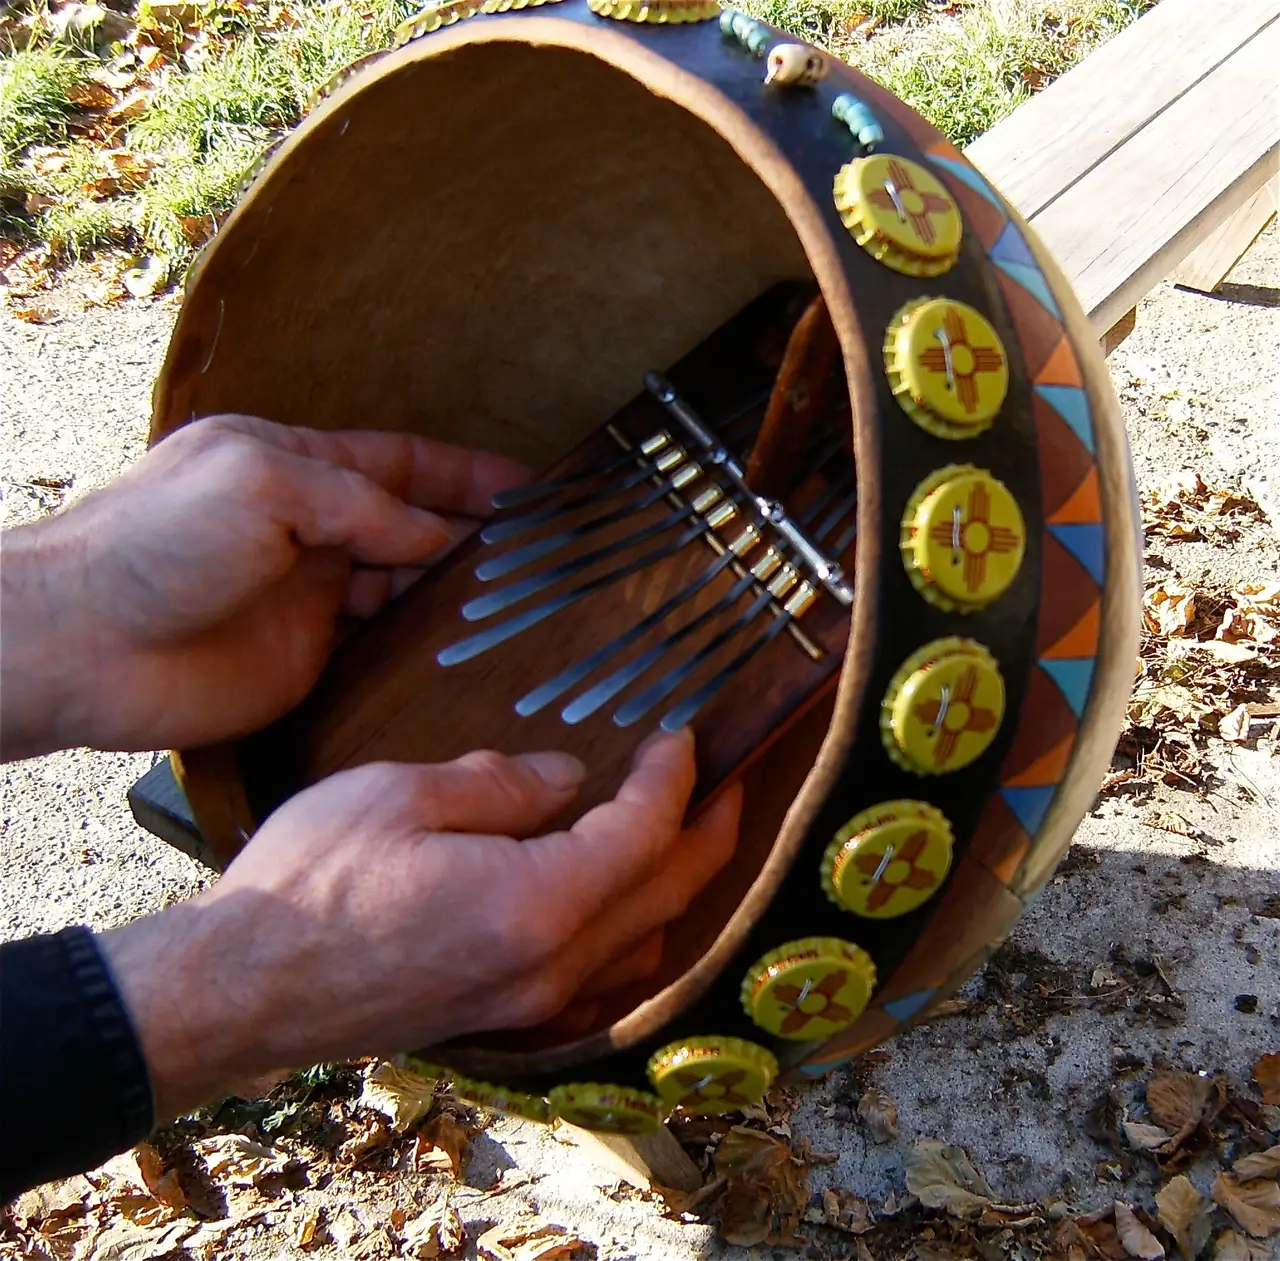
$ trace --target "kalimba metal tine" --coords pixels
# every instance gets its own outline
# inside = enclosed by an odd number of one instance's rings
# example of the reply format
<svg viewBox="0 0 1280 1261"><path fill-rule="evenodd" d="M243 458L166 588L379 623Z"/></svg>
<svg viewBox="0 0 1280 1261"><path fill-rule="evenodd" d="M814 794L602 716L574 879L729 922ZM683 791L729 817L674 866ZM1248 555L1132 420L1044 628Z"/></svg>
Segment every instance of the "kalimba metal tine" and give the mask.
<svg viewBox="0 0 1280 1261"><path fill-rule="evenodd" d="M746 611L718 633L693 655L615 712L613 721L619 726L629 726L640 720L654 707L674 691L722 646L752 622L773 601L773 596L766 590L756 597ZM735 599L755 581L754 576L750 573L734 587ZM780 625L786 625L787 618L779 618Z"/></svg>
<svg viewBox="0 0 1280 1261"><path fill-rule="evenodd" d="M694 507L690 505L670 514L658 522L610 544L548 570L536 574L464 605L461 611L467 621L477 621L502 611L523 599L584 571L599 561L608 559L663 533L695 513Z"/></svg>
<svg viewBox="0 0 1280 1261"><path fill-rule="evenodd" d="M687 725L707 702L762 649L786 629L791 619L789 614L778 618L766 632L743 650L694 693L664 716L659 725L665 731L674 732ZM740 621L745 626L748 620L745 614Z"/></svg>
<svg viewBox="0 0 1280 1261"><path fill-rule="evenodd" d="M516 536L537 525L601 501L614 499L617 495L642 483L657 471L657 466L651 462L646 461L620 481L596 491L558 504L485 526L480 532L480 540L487 544L493 544ZM610 469L616 469L617 465L610 465Z"/></svg>
<svg viewBox="0 0 1280 1261"><path fill-rule="evenodd" d="M568 530L540 539L482 563L475 568L476 578L486 581L505 576L526 565L562 549L596 532L650 507L679 486L693 480L702 470L686 462L679 465L675 475L668 477L637 500L627 502L610 512L601 515Z"/></svg>
<svg viewBox="0 0 1280 1261"><path fill-rule="evenodd" d="M661 622L680 605L703 589L736 558L733 552L726 550L709 568L633 627L591 654L579 660L522 698L515 706L516 712L526 717L538 712L599 669Z"/></svg>
<svg viewBox="0 0 1280 1261"><path fill-rule="evenodd" d="M600 682L569 705L562 711L561 716L566 723L573 725L591 715L657 662L664 658L682 640L731 607L756 580L748 571L718 602L701 613L640 656Z"/></svg>
<svg viewBox="0 0 1280 1261"><path fill-rule="evenodd" d="M652 550L626 565L600 576L542 604L521 613L485 631L449 646L437 654L437 662L443 666L455 665L479 655L608 585L627 577L677 553L696 539L710 527L700 521L673 542Z"/></svg>
<svg viewBox="0 0 1280 1261"><path fill-rule="evenodd" d="M588 469L569 475L514 487L495 493L490 500L496 511L513 507L558 493L589 480L612 473L631 465L635 458L634 453L629 453L601 467ZM771 393L771 387L755 393L729 412L721 424L727 427L735 425L767 401Z"/></svg>
<svg viewBox="0 0 1280 1261"><path fill-rule="evenodd" d="M842 554L850 545L856 537L858 528L856 518L847 529L847 530L838 537L834 545L834 549L837 555Z"/></svg>

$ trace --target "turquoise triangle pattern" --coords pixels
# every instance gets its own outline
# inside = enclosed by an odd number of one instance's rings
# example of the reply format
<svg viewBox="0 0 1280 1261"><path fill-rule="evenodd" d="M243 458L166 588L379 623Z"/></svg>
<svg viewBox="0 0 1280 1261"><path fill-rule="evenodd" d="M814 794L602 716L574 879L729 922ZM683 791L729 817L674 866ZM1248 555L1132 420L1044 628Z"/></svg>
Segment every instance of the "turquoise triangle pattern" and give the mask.
<svg viewBox="0 0 1280 1261"><path fill-rule="evenodd" d="M1104 528L1101 523L1049 525L1049 531L1084 567L1096 583L1102 585L1105 573L1105 539Z"/></svg>
<svg viewBox="0 0 1280 1261"><path fill-rule="evenodd" d="M1081 719L1088 700L1096 665L1096 658L1039 660L1037 664L1053 679L1077 718Z"/></svg>
<svg viewBox="0 0 1280 1261"><path fill-rule="evenodd" d="M990 252L990 257L995 261L1000 261L1027 267L1038 270L1038 265L1025 238L1011 220L1006 226Z"/></svg>
<svg viewBox="0 0 1280 1261"><path fill-rule="evenodd" d="M1007 213L1001 201L991 188L972 166L965 162L929 154L930 160L955 176L1001 211L1002 214Z"/></svg>
<svg viewBox="0 0 1280 1261"><path fill-rule="evenodd" d="M1057 791L1057 784L1047 786L1007 788L1001 790L1001 795L1012 812L1029 835L1033 837L1038 833L1050 805Z"/></svg>
<svg viewBox="0 0 1280 1261"><path fill-rule="evenodd" d="M900 1022L904 1022L910 1019L920 1012L934 996L937 992L936 987L918 991L901 998L883 1004L883 1009Z"/></svg>
<svg viewBox="0 0 1280 1261"><path fill-rule="evenodd" d="M1038 268L1014 262L992 259L998 268L1025 289L1058 319L1062 320L1062 313L1045 278Z"/></svg>
<svg viewBox="0 0 1280 1261"><path fill-rule="evenodd" d="M1071 428L1091 454L1095 454L1094 438L1091 414L1087 396L1082 388L1074 386L1052 385L1036 385L1036 392Z"/></svg>

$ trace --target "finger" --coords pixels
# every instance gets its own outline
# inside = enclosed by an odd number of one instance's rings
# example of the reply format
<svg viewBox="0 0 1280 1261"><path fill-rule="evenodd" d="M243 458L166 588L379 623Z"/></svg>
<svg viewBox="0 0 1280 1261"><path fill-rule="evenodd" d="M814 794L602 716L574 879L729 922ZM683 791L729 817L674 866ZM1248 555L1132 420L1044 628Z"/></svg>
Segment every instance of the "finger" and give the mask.
<svg viewBox="0 0 1280 1261"><path fill-rule="evenodd" d="M686 730L672 735L661 734L645 742L637 751L631 772L613 800L591 810L570 830L536 838L521 848L532 897L556 897L568 916L593 916L597 909L646 880L677 839L695 778L692 734Z"/></svg>
<svg viewBox="0 0 1280 1261"><path fill-rule="evenodd" d="M508 757L492 751L477 751L449 763L396 767L404 773L398 788L398 805L424 831L482 834L521 838L530 836L574 799L586 771L579 760L561 752L538 752Z"/></svg>
<svg viewBox="0 0 1280 1261"><path fill-rule="evenodd" d="M314 460L282 455L273 459L264 475L266 493L275 505L281 521L303 547L342 547L355 561L369 565L417 565L456 543L456 529L441 516L402 501L359 472Z"/></svg>
<svg viewBox="0 0 1280 1261"><path fill-rule="evenodd" d="M529 481L530 471L516 462L497 455L467 449L413 434L373 430L327 430L282 425L251 416L230 415L213 418L220 427L256 436L281 451L337 466L361 474L394 496L413 505L472 516L487 516L492 510L492 498L498 491Z"/></svg>
<svg viewBox="0 0 1280 1261"><path fill-rule="evenodd" d="M348 584L345 602L342 611L343 615L364 619L372 617L384 607L391 598L392 575L397 571L383 568L359 568L352 571Z"/></svg>
<svg viewBox="0 0 1280 1261"><path fill-rule="evenodd" d="M735 784L723 792L693 826L684 829L678 846L658 872L634 891L620 898L586 925L566 950L566 958L578 960L612 959L685 913L691 902L732 858L738 841L742 800L741 786Z"/></svg>
<svg viewBox="0 0 1280 1261"><path fill-rule="evenodd" d="M610 991L635 982L648 979L655 975L661 966L664 941L664 930L660 928L649 933L620 957L588 976L576 995L574 1000L595 998Z"/></svg>

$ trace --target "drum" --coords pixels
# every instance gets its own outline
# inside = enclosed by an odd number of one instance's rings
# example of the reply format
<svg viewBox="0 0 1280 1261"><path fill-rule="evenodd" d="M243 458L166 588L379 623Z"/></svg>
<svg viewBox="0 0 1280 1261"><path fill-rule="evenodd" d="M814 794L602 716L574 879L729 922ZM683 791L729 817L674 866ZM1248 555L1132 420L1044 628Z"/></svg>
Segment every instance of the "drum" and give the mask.
<svg viewBox="0 0 1280 1261"><path fill-rule="evenodd" d="M477 748L570 750L589 767L577 812L613 794L638 743L656 727L694 726L700 769L694 809L736 779L746 788L742 840L733 862L671 927L659 974L608 995L593 1026L567 1034L555 1022L420 1049L461 1095L495 1108L614 1133L645 1133L674 1109L717 1114L752 1104L775 1082L819 1075L918 1021L983 963L1062 855L1109 762L1134 674L1139 602L1137 518L1125 437L1097 343L1060 273L1022 220L959 151L899 100L822 52L708 0L443 0L404 25L394 47L341 74L250 179L239 204L196 263L155 395L153 441L207 413L244 412L299 425L407 430L516 457L538 470L534 482L500 496L493 520L339 650L311 696L290 716L245 740L175 757L200 829L224 863L287 796L340 768L376 759L438 761Z"/></svg>

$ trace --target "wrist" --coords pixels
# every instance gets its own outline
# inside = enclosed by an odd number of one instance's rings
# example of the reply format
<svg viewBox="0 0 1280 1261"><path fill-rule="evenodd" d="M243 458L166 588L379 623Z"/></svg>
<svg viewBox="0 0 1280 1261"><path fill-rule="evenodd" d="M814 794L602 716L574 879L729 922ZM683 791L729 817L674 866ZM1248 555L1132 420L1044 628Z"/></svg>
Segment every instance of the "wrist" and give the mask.
<svg viewBox="0 0 1280 1261"><path fill-rule="evenodd" d="M32 756L83 743L78 735L89 727L88 709L94 686L92 647L82 639L83 616L75 607L87 588L84 571L87 561L74 534L61 528L61 520L55 518L6 531L0 544L0 644L0 761Z"/></svg>

